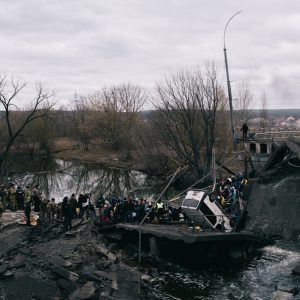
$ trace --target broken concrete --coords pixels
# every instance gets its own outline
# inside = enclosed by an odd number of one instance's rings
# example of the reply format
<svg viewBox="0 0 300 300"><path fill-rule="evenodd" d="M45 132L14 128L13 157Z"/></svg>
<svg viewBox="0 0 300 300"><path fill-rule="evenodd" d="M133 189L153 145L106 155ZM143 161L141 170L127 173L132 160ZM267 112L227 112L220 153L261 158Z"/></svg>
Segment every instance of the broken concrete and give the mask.
<svg viewBox="0 0 300 300"><path fill-rule="evenodd" d="M292 274L296 275L300 275L300 264L299 264L293 268L292 273Z"/></svg>
<svg viewBox="0 0 300 300"><path fill-rule="evenodd" d="M132 267L126 267L119 259L127 255L123 252L120 256L117 245L113 245L110 251L107 240L101 234L97 234L98 228L87 221L76 220L77 229L69 231L77 234L65 235L62 223L50 224L46 222L33 227L21 226L7 228L0 232L0 239L1 243L0 252L2 259L0 258L0 295L4 300L35 299L87 299L91 298L100 299L138 299L140 290L137 272Z"/></svg>
<svg viewBox="0 0 300 300"><path fill-rule="evenodd" d="M291 300L293 299L293 295L289 293L281 291L277 291L273 293L273 297L272 300Z"/></svg>
<svg viewBox="0 0 300 300"><path fill-rule="evenodd" d="M70 293L74 291L77 287L78 286L74 283L69 281L70 280L63 279L59 279L57 282L60 288L67 292L68 293Z"/></svg>
<svg viewBox="0 0 300 300"><path fill-rule="evenodd" d="M63 278L72 282L76 282L78 279L78 274L77 274L66 269L62 267L56 266L55 265L52 269L52 272L59 276L59 277Z"/></svg>
<svg viewBox="0 0 300 300"><path fill-rule="evenodd" d="M70 300L82 300L89 299L94 295L96 291L96 287L95 287L93 282L88 282L82 286L81 287L76 289L68 298Z"/></svg>

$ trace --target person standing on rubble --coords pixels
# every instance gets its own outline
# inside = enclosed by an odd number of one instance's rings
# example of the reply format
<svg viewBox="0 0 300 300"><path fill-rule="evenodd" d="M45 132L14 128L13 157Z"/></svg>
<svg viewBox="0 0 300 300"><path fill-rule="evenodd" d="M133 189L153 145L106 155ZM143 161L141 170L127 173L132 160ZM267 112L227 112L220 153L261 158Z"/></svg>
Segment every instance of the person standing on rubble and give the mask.
<svg viewBox="0 0 300 300"><path fill-rule="evenodd" d="M57 213L57 206L55 202L55 198L51 198L51 200L48 204L47 209L47 213L48 217L52 223L53 222L54 222L56 211Z"/></svg>
<svg viewBox="0 0 300 300"><path fill-rule="evenodd" d="M25 194L25 198L24 211L26 219L26 225L30 226L31 224L30 220L31 206L31 193L29 188L27 187L26 186Z"/></svg>
<svg viewBox="0 0 300 300"><path fill-rule="evenodd" d="M72 219L73 213L68 197L64 197L63 201L62 208L64 223L64 231L68 231L68 230L72 229Z"/></svg>
<svg viewBox="0 0 300 300"><path fill-rule="evenodd" d="M17 210L16 195L16 190L13 183L11 183L10 187L8 192L9 196L10 207L11 211L15 211Z"/></svg>
<svg viewBox="0 0 300 300"><path fill-rule="evenodd" d="M7 196L7 191L4 185L2 183L0 186L0 196L2 203L4 207L4 212L6 208L8 208L7 198L8 194Z"/></svg>
<svg viewBox="0 0 300 300"><path fill-rule="evenodd" d="M0 218L1 218L4 211L4 206L2 202L2 198L0 196Z"/></svg>
<svg viewBox="0 0 300 300"><path fill-rule="evenodd" d="M77 218L77 209L78 203L75 193L73 193L70 198L70 200L69 200L72 211L72 216L73 218Z"/></svg>
<svg viewBox="0 0 300 300"><path fill-rule="evenodd" d="M247 137L247 133L249 129L246 123L245 122L242 126L242 128L240 129L242 132L243 133L243 137L242 137L245 141Z"/></svg>
<svg viewBox="0 0 300 300"><path fill-rule="evenodd" d="M40 190L39 191L39 186L38 183L33 191L32 195L33 199L34 209L35 212L40 212L41 200L42 196Z"/></svg>

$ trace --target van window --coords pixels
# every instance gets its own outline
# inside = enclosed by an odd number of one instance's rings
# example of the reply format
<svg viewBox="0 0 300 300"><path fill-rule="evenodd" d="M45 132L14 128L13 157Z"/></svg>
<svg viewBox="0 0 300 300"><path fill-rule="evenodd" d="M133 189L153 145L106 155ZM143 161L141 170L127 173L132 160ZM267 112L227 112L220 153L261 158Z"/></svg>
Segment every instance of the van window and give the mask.
<svg viewBox="0 0 300 300"><path fill-rule="evenodd" d="M188 207L190 208L194 208L196 209L199 203L199 200L194 199L190 198L189 199L185 199L183 203L182 202L182 206Z"/></svg>
<svg viewBox="0 0 300 300"><path fill-rule="evenodd" d="M210 222L214 227L215 223L216 225L217 219L215 215L205 203L203 202L200 207L199 209L205 216Z"/></svg>

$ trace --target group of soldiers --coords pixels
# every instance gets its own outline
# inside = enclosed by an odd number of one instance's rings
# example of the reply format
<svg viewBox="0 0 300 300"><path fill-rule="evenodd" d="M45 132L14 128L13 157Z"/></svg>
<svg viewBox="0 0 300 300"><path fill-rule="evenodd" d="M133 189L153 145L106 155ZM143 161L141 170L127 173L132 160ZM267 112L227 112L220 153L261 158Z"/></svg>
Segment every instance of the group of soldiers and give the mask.
<svg viewBox="0 0 300 300"><path fill-rule="evenodd" d="M43 197L38 185L32 188L28 186L24 189L20 186L15 187L14 183L10 183L8 187L3 184L0 185L0 218L5 210L15 211L18 210L23 210L25 214L27 226L31 224L31 219L30 215L32 210L37 213L39 213L42 218L47 218L52 221L57 220L63 220L65 229L66 230L70 229L72 226L71 220L75 218L83 217L86 212L86 217L90 217L90 212L93 211L93 206L91 202L91 194L89 193L79 195L78 200L75 194L73 194L69 197L64 197L62 202L57 203L55 198L49 199Z"/></svg>
<svg viewBox="0 0 300 300"><path fill-rule="evenodd" d="M42 200L41 205L41 210L40 208L42 218L46 218L53 222L55 220L63 220L64 224L65 231L66 231L72 228L72 219L81 218L85 217L88 218L93 214L95 214L95 210L93 205L91 201L91 194L87 193L83 194L83 193L79 194L78 199L74 193L70 197L66 196L64 197L62 202L56 203L55 197L50 200L46 199Z"/></svg>
<svg viewBox="0 0 300 300"><path fill-rule="evenodd" d="M8 209L12 211L21 210L25 210L29 205L33 204L35 211L39 211L39 209L41 202L41 193L37 184L33 189L28 186L27 185L24 191L21 186L14 187L16 186L11 182L8 187L3 184L0 185L0 217L4 211Z"/></svg>

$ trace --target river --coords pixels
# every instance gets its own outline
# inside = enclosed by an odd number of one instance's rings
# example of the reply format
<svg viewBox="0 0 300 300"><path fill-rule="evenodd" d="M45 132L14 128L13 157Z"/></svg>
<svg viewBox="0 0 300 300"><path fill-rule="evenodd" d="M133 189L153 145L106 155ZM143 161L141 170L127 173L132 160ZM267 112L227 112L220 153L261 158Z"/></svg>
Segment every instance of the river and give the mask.
<svg viewBox="0 0 300 300"><path fill-rule="evenodd" d="M161 299L168 299L167 294L180 299L272 299L272 294L276 289L277 285L291 286L300 288L300 276L291 275L292 270L300 260L300 236L295 242L279 241L258 251L257 255L247 262L230 262L194 268L180 266L173 263L160 264L158 268L160 281L154 286L157 297ZM153 198L162 188L162 184L155 178L151 178L141 172L123 170L114 168L101 168L94 164L83 164L83 163L49 159L28 161L20 158L14 166L15 170L11 180L20 185L31 184L38 184L46 197L54 197L60 202L64 196L72 193L91 192L95 195L112 195L123 196L130 194L134 197L143 197L149 199ZM292 299L300 299L300 295L296 295Z"/></svg>
<svg viewBox="0 0 300 300"><path fill-rule="evenodd" d="M261 249L254 258L246 262L234 263L232 262L221 265L212 265L197 269L187 268L177 265L169 264L160 269L160 276L161 280L160 284L156 286L157 293L162 295L165 293L180 299L212 299L216 300L229 299L259 299L263 300L268 299L272 299L272 295L278 285L296 287L300 288L300 276L291 275L292 271L296 264L300 262L300 240L296 242L279 241L275 244ZM300 299L300 294L292 298L295 299Z"/></svg>
<svg viewBox="0 0 300 300"><path fill-rule="evenodd" d="M14 164L11 170L12 173L10 181L17 185L25 186L28 185L32 187L38 184L45 198L55 198L57 202L61 202L64 196L69 196L73 193L77 194L82 193L92 193L93 197L95 198L101 195L122 197L129 195L134 198L139 197L143 197L149 200L153 198L159 191L162 182L154 177L150 177L138 171L131 171L112 167L110 168L105 168L93 163L82 163L78 161L66 161L48 158L39 159L41 158L29 159L23 156L14 159Z"/></svg>

